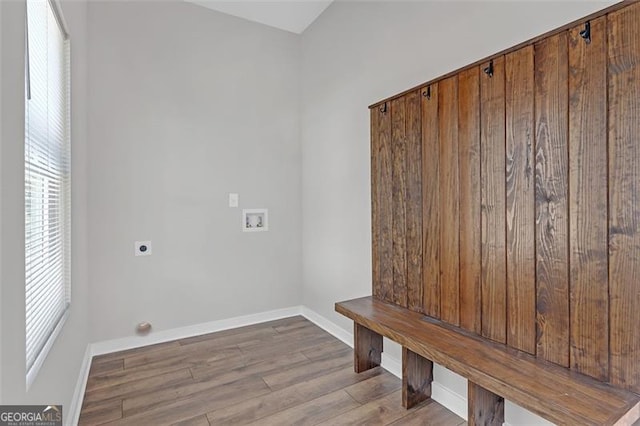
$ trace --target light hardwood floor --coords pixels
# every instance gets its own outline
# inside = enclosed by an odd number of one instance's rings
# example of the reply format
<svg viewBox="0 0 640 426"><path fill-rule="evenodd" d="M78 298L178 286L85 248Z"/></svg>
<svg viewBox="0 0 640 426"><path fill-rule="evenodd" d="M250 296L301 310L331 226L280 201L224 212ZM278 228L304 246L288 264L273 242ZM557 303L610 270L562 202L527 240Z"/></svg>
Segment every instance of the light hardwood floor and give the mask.
<svg viewBox="0 0 640 426"><path fill-rule="evenodd" d="M379 367L357 375L353 371L353 352L349 347L302 317L293 317L266 323L95 357L92 362L80 419L80 425L222 425L226 424L287 425L387 425L418 425L451 426L463 424L463 420L433 401L428 401L410 410L401 407L401 380Z"/></svg>

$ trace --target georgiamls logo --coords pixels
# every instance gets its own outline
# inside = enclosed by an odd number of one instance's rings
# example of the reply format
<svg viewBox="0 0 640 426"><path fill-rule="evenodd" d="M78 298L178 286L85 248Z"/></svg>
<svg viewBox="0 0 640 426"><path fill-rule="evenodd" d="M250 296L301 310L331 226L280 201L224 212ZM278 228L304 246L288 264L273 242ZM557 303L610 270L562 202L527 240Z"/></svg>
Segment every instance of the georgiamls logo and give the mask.
<svg viewBox="0 0 640 426"><path fill-rule="evenodd" d="M58 405L36 406L26 406L0 406L0 426L55 426L62 425L62 406Z"/></svg>

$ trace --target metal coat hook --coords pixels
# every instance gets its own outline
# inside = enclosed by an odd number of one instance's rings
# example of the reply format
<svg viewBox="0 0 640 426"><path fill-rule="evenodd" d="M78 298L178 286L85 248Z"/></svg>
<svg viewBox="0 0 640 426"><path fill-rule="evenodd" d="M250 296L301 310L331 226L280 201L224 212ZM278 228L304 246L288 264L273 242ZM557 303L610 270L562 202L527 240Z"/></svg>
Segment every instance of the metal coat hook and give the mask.
<svg viewBox="0 0 640 426"><path fill-rule="evenodd" d="M591 32L590 23L588 20L585 24L585 26L584 30L580 31L579 35L584 39L587 44L589 44L591 41Z"/></svg>
<svg viewBox="0 0 640 426"><path fill-rule="evenodd" d="M431 99L431 86L428 86L426 90L424 91L423 92L423 97L424 95L427 99Z"/></svg>
<svg viewBox="0 0 640 426"><path fill-rule="evenodd" d="M489 77L493 77L494 71L493 61L490 61L488 66L483 69L483 70Z"/></svg>
<svg viewBox="0 0 640 426"><path fill-rule="evenodd" d="M386 113L387 111L387 104L386 102L380 106L380 112L382 113Z"/></svg>

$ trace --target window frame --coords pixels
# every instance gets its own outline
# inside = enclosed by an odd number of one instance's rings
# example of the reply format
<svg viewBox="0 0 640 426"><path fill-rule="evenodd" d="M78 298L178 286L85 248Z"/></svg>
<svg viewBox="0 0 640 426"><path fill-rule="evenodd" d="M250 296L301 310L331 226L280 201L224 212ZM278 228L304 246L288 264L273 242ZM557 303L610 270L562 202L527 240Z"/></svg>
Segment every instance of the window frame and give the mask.
<svg viewBox="0 0 640 426"><path fill-rule="evenodd" d="M25 18L25 126L24 145L25 185L24 192L25 210L24 214L25 222L25 352L26 387L27 392L35 380L39 371L62 330L70 314L71 302L71 178L72 171L71 158L71 43L68 28L62 14L61 6L57 0L25 0L25 7L27 11ZM27 185L29 154L26 150L30 143L30 133L27 134L29 113L29 104L31 97L31 70L29 44L29 23L27 3L31 1L40 1L47 4L47 12L51 11L62 39L63 58L61 74L64 82L63 87L64 92L62 101L66 103L61 123L64 127L63 145L62 150L67 162L67 167L60 172L63 182L60 190L63 194L58 201L62 211L59 215L60 221L60 242L63 252L59 260L62 270L62 279L64 287L64 309L47 336L30 365L29 354L27 347L28 338L27 327L28 312L27 295L29 289L27 280L29 269L27 261L29 253L27 247L28 217L27 202L29 198ZM53 145L51 139L47 138L47 146ZM47 73L47 82L50 77ZM43 190L45 194L50 192Z"/></svg>

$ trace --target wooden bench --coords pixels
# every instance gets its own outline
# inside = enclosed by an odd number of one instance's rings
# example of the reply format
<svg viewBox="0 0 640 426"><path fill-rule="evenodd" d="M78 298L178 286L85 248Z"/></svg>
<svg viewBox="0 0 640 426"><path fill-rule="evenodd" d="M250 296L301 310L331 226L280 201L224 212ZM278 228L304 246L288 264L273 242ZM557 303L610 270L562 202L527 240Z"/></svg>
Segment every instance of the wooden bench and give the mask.
<svg viewBox="0 0 640 426"><path fill-rule="evenodd" d="M432 367L434 362L468 379L468 425L503 425L505 398L557 424L578 425L631 425L640 418L640 395L619 389L517 350L484 339L407 309L369 297L336 303L335 310L354 321L354 357L355 371L359 373L379 365L383 348L382 337L386 337L402 345L402 362L403 382L402 403L407 409L431 396Z"/></svg>

